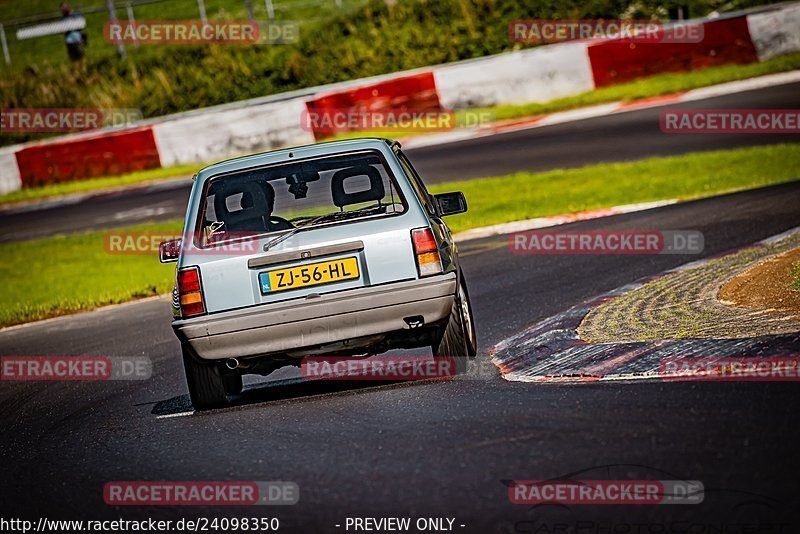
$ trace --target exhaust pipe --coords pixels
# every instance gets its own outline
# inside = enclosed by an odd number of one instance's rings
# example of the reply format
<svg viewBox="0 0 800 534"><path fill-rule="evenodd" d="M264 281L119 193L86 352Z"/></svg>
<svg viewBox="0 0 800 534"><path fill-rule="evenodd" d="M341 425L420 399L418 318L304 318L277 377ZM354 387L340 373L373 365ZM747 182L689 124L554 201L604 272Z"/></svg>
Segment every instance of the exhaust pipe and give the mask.
<svg viewBox="0 0 800 534"><path fill-rule="evenodd" d="M226 360L225 364L228 369L233 370L241 368L241 369L248 368L250 365L247 363L241 362L236 358L230 358Z"/></svg>

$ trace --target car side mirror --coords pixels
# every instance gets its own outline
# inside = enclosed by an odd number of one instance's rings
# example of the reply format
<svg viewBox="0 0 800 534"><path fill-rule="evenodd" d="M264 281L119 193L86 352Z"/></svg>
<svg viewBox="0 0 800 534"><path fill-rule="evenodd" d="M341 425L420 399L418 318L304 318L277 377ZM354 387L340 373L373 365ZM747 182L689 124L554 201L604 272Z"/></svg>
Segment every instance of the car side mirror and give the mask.
<svg viewBox="0 0 800 534"><path fill-rule="evenodd" d="M451 215L466 212L467 210L467 203L463 193L461 192L449 192L435 195L434 196L439 207L439 210L442 216Z"/></svg>
<svg viewBox="0 0 800 534"><path fill-rule="evenodd" d="M159 243L159 258L161 263L169 263L178 261L182 245L182 239L179 238Z"/></svg>

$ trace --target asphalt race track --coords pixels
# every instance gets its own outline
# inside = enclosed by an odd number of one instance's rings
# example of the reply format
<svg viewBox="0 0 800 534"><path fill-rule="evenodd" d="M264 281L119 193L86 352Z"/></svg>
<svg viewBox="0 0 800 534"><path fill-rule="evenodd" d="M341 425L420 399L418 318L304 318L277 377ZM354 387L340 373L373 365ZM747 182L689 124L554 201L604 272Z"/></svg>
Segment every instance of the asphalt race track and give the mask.
<svg viewBox="0 0 800 534"><path fill-rule="evenodd" d="M557 168L572 168L605 161L628 161L651 157L774 143L798 141L798 136L790 134L758 134L680 135L663 133L659 128L659 117L664 108L650 108L568 123L507 133L438 146L424 147L407 151L427 183L434 183L508 174L520 171L542 171ZM93 196L78 202L30 211L18 208L0 209L0 241L25 240L57 233L68 233L125 226L151 221L183 219L190 186L188 179L185 184L177 183ZM794 83L676 105L669 108L764 109L800 109L800 84Z"/></svg>
<svg viewBox="0 0 800 534"><path fill-rule="evenodd" d="M697 525L706 529L685 532L741 532L720 529L744 520L761 521L762 532L797 532L788 522L797 520L800 492L796 411L800 397L796 383L593 383L537 385L505 382L486 364L482 372L451 381L378 386L251 384L236 407L199 414L191 414L177 344L170 330L168 301L152 300L0 331L0 354L150 356L155 375L146 382L3 383L0 387L0 477L4 484L3 507L19 517L79 519L273 516L281 520L281 532L343 532L347 516L454 517L456 533L554 532L558 523L583 520L584 532L666 532L670 530L635 530L630 523ZM523 256L510 254L504 238L487 238L461 246L484 363L488 347L525 326L620 285L693 260L699 256ZM693 229L705 234L704 258L800 226L800 182L793 183L575 224L574 229ZM557 478L585 470L588 478L624 478L659 472L658 478L701 480L706 490L702 505L530 507L510 504L503 481ZM200 510L190 507L110 508L103 503L102 484L117 480L280 480L297 482L301 501L295 506ZM602 530L609 524L628 525L630 530Z"/></svg>

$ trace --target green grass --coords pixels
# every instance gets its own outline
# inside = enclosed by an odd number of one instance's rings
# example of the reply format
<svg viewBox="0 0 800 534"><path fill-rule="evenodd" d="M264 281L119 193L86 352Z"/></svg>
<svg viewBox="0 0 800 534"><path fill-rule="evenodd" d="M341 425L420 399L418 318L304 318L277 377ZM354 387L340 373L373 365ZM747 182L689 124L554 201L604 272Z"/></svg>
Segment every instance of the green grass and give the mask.
<svg viewBox="0 0 800 534"><path fill-rule="evenodd" d="M546 103L511 106L501 106L456 112L456 124L463 124L467 113L480 112L497 120L503 120L573 109L579 107L617 101L628 101L674 93L711 85L769 74L800 69L800 53L795 53L755 64L714 67L695 72L659 75ZM107 177L35 187L0 195L0 205L16 203L75 193L87 192L192 174L207 164L196 164L149 170L113 177ZM419 132L393 131L383 132L374 130L367 132L354 132L338 135L328 140L350 139L367 136L378 137L402 137L425 134Z"/></svg>
<svg viewBox="0 0 800 534"><path fill-rule="evenodd" d="M160 264L156 252L148 255L112 255L105 252L105 231L76 235L55 237L17 243L3 244L0 248L0 276L5 281L4 290L0 296L0 326L36 320L164 293L172 289L175 264ZM176 221L129 228L123 230L171 233L180 232L181 223Z"/></svg>
<svg viewBox="0 0 800 534"><path fill-rule="evenodd" d="M477 108L456 111L456 125L465 124L467 114L481 113L498 121L534 116L612 102L626 102L689 91L689 90L723 83L800 69L800 52L774 58L759 63L710 67L702 70L678 73L661 74L542 103L534 103ZM389 137L406 137L425 134L426 132L394 130L390 131L379 131L374 130L366 132L350 132L337 135L331 139L347 139L361 137L367 135Z"/></svg>
<svg viewBox="0 0 800 534"><path fill-rule="evenodd" d="M794 290L800 291L800 262L795 264L793 272L793 281L790 287Z"/></svg>
<svg viewBox="0 0 800 534"><path fill-rule="evenodd" d="M273 3L282 10L279 19L293 18L301 24L297 43L259 46L225 45L172 45L127 47L128 57L124 61L115 57L115 48L100 37L106 15L101 12L88 21L89 43L85 60L74 64L66 60L62 35L11 43L13 64L10 69L0 64L0 108L77 108L136 108L147 118L325 84L490 55L527 47L510 40L506 30L511 19L605 19L623 17L661 20L666 14L662 0L588 2L577 0L519 2L515 0L342 0L344 9L337 8L335 0L280 0ZM137 8L137 20L197 17L194 0L170 0ZM717 0L692 0L688 14L695 18L716 10L728 11L760 3L764 0L734 0L721 6ZM240 19L244 2L235 0L207 0L210 18ZM0 2L5 16L24 13L30 3L32 12L55 9L57 2L46 8L44 0ZM0 137L1 145L42 138L43 133ZM264 17L264 2L253 0L257 18ZM97 5L101 0L85 0ZM123 19L124 8L117 13Z"/></svg>
<svg viewBox="0 0 800 534"><path fill-rule="evenodd" d="M687 199L735 190L751 188L800 179L800 144L784 144L770 146L700 153L664 158L654 158L636 162L601 164L570 170L557 170L541 173L519 173L509 176L433 185L430 189L433 193L458 190L464 191L470 210L466 213L448 218L448 223L455 233L472 228L537 217L595 209L624 204L674 198Z"/></svg>
<svg viewBox="0 0 800 534"><path fill-rule="evenodd" d="M447 219L454 231L535 217L607 207L628 203L673 198L693 198L734 190L762 186L797 179L800 172L800 143L650 159L631 163L591 165L580 169L533 173L442 184L431 187L433 193L455 190L464 191L470 211ZM147 255L112 255L105 252L105 231L0 245L0 276L4 281L4 290L0 295L0 326L34 320L167 292L172 288L174 265L159 263L155 252ZM116 230L180 233L179 221Z"/></svg>
<svg viewBox="0 0 800 534"><path fill-rule="evenodd" d="M6 36L12 63L9 67L0 59L0 75L17 73L29 65L44 69L50 65L69 64L63 34L58 34L20 41L16 39L16 27L6 27ZM69 2L74 10L84 15L87 22L86 32L88 37L87 59L92 62L117 60L117 52L115 47L106 43L103 38L103 26L109 19L106 0L80 0ZM315 3L304 0L277 0L273 2L275 9L275 20L287 20L310 22L339 13L347 13L362 5L365 0L343 0L342 7L338 8L333 0L321 0ZM160 2L134 6L134 16L138 21L153 20L196 20L200 17L196 0L167 0ZM39 15L59 15L59 0L0 0L0 21ZM244 0L205 0L206 15L211 20L247 20L247 13ZM152 56L154 51L152 46L126 46L126 53L135 60L142 60ZM264 1L253 0L256 20L268 20ZM128 20L126 2L116 0L116 15L119 20Z"/></svg>
<svg viewBox="0 0 800 534"><path fill-rule="evenodd" d="M629 101L682 92L702 87L776 73L800 69L800 53L792 53L759 63L717 66L695 71L657 75L629 82L547 102L518 105L499 106L483 109L494 114L497 120L511 119L618 101Z"/></svg>
<svg viewBox="0 0 800 534"><path fill-rule="evenodd" d="M116 187L134 185L140 185L148 182L164 180L169 178L188 177L204 166L200 165L183 165L166 168L151 169L122 175L51 184L44 186L18 190L0 196L0 205L4 205L49 198L72 194L111 189Z"/></svg>

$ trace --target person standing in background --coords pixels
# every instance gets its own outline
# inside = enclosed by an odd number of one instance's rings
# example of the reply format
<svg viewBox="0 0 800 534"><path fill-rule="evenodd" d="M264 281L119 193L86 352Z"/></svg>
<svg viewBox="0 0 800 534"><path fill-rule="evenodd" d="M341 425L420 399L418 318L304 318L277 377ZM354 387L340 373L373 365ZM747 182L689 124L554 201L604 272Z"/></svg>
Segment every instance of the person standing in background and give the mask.
<svg viewBox="0 0 800 534"><path fill-rule="evenodd" d="M68 54L71 60L77 61L83 58L85 54L85 50L87 43L86 34L79 30L71 30L66 32L65 33L65 41L67 48ZM72 9L66 1L63 1L60 6L60 10L62 15L62 20L66 20L74 16Z"/></svg>

